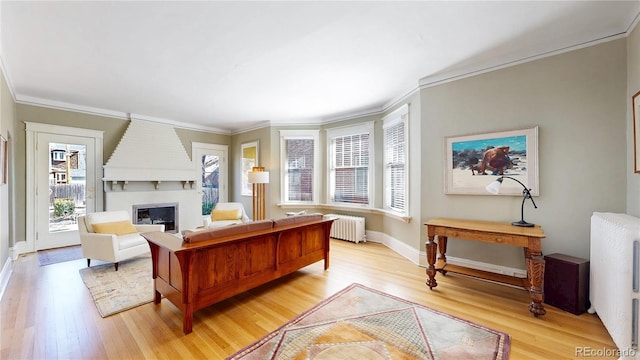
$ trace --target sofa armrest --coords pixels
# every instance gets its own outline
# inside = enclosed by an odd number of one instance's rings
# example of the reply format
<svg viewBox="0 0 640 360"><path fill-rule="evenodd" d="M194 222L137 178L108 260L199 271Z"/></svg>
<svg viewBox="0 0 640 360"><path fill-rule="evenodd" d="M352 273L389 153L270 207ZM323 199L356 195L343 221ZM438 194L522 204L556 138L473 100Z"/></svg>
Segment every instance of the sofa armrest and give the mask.
<svg viewBox="0 0 640 360"><path fill-rule="evenodd" d="M164 224L134 224L134 226L138 232L142 233L149 232L157 231L164 232L165 228Z"/></svg>

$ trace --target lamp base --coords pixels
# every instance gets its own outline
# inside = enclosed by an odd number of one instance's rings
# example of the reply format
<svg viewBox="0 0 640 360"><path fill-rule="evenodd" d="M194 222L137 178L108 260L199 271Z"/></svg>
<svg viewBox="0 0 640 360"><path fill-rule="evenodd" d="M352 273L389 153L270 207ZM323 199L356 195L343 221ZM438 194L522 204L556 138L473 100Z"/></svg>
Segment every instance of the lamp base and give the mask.
<svg viewBox="0 0 640 360"><path fill-rule="evenodd" d="M526 222L522 220L517 222L512 222L513 227L514 226L525 227L534 227L535 225L536 224Z"/></svg>

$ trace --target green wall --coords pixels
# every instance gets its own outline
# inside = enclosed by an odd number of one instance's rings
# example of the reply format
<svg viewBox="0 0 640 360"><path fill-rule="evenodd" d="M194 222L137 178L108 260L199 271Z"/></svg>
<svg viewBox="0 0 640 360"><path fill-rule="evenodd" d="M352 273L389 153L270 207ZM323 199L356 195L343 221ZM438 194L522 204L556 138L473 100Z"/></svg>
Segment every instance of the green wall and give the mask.
<svg viewBox="0 0 640 360"><path fill-rule="evenodd" d="M445 195L443 190L444 176L444 137L539 126L538 142L540 196L535 198L538 208L525 203L525 219L543 226L547 237L543 244L543 253L548 254L557 252L589 259L590 217L594 211L625 212L626 194L626 97L626 39L620 39L425 89L421 92L422 128L422 212L425 220L434 217L449 217L501 221L519 220L521 196ZM463 241L449 241L449 255L463 258L524 269L522 249Z"/></svg>

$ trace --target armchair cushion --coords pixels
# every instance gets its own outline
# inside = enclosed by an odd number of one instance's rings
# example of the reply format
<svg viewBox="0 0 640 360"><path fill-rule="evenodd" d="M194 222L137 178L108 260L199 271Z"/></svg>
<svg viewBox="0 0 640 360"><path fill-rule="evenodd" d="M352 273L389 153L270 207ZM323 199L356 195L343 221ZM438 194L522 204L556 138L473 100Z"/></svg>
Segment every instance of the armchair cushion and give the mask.
<svg viewBox="0 0 640 360"><path fill-rule="evenodd" d="M217 203L211 214L203 216L203 224L205 228L212 228L225 227L231 225L244 223L250 220L245 211L242 203L236 202L220 202L222 203ZM221 220L217 219L218 214L222 217L230 217L230 219Z"/></svg>
<svg viewBox="0 0 640 360"><path fill-rule="evenodd" d="M137 230L131 222L132 221L125 220L121 221L117 221L102 223L96 223L92 224L93 229L95 233L109 234L122 235L126 234L137 233Z"/></svg>
<svg viewBox="0 0 640 360"><path fill-rule="evenodd" d="M211 217L212 221L229 220L236 220L241 218L242 214L242 210L240 209L233 209L227 210L217 209L213 209L211 213Z"/></svg>

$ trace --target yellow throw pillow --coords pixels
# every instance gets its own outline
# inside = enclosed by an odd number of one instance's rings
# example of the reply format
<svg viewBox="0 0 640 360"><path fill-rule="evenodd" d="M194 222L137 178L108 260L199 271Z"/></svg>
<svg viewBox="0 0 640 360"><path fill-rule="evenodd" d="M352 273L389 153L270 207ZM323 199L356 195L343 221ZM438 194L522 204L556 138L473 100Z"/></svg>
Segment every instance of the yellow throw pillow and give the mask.
<svg viewBox="0 0 640 360"><path fill-rule="evenodd" d="M138 231L136 229L130 221L125 220L123 221L118 221L112 222L91 224L95 233L108 234L122 235L126 234L135 233Z"/></svg>
<svg viewBox="0 0 640 360"><path fill-rule="evenodd" d="M236 220L240 218L238 209L226 210L219 210L213 209L211 213L211 220L213 221L228 220Z"/></svg>

